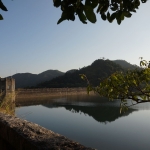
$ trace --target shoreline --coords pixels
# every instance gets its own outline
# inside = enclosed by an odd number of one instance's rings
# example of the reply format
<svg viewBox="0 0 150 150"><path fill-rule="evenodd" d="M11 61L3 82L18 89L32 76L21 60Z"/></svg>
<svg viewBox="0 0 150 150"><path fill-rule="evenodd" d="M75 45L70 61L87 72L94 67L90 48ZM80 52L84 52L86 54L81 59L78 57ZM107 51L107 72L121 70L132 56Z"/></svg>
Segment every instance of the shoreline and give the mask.
<svg viewBox="0 0 150 150"><path fill-rule="evenodd" d="M47 89L49 88L46 88L42 89L17 89L16 92L16 106L28 105L28 103L31 105L35 104L39 104L43 102L53 101L54 99L59 98L67 98L71 96L78 96L80 97L89 95L87 93L87 92L86 88L51 88ZM90 95L97 95L93 92L91 92Z"/></svg>

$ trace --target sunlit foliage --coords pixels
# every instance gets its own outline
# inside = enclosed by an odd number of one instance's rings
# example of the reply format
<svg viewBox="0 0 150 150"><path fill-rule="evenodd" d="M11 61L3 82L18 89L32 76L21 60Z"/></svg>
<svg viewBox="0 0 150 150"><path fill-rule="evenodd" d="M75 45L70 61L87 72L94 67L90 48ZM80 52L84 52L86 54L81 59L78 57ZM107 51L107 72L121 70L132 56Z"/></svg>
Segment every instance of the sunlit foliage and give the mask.
<svg viewBox="0 0 150 150"><path fill-rule="evenodd" d="M131 100L135 102L133 105L141 103L150 102L150 68L149 64L150 62L146 62L148 61L142 59L142 57L141 56L140 66L143 68L140 70L136 70L138 69L133 70L129 70L125 72L116 72L110 75L108 78L101 80L99 86L95 87L91 86L89 82L88 81L88 78L83 74L80 75L82 79L87 81L88 83L87 91L88 93L91 91L93 91L97 93L102 97L105 97L111 99L109 100L120 99L121 101L121 109L119 110L123 111L127 110L129 106L127 104L127 100Z"/></svg>

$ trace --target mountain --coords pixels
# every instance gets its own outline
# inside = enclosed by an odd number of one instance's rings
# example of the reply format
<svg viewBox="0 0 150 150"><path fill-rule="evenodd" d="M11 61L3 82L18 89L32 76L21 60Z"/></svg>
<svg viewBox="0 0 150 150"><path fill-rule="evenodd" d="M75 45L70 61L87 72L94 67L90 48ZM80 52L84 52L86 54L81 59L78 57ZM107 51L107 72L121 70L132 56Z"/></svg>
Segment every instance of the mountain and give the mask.
<svg viewBox="0 0 150 150"><path fill-rule="evenodd" d="M63 75L64 73L57 70L49 70L45 71L39 74L23 73L19 73L15 74L12 76L15 80L16 84L16 88L21 88L34 86L42 82L50 80L53 78Z"/></svg>
<svg viewBox="0 0 150 150"><path fill-rule="evenodd" d="M65 73L72 73L78 70L79 69L72 69L70 70L69 70Z"/></svg>
<svg viewBox="0 0 150 150"><path fill-rule="evenodd" d="M129 70L136 69L140 69L140 67L136 65L131 64L128 62L124 60L115 60L112 62L116 62L115 63L120 65L122 68L127 69L131 69Z"/></svg>
<svg viewBox="0 0 150 150"><path fill-rule="evenodd" d="M48 70L43 72L39 74L23 73L14 74L12 77L16 80L16 88L33 87L41 87L39 88L48 87L56 88L61 87L86 87L87 85L86 81L81 80L79 74L85 74L88 78L88 79L93 86L97 86L99 84L100 80L100 79L108 77L108 76L117 71L122 71L128 69L136 69L136 68L140 69L141 68L136 65L133 65L124 60L116 60L112 61L108 60L107 60L100 59L96 60L90 65L86 67L79 69L73 69L69 70L65 73L61 72L57 70Z"/></svg>
<svg viewBox="0 0 150 150"><path fill-rule="evenodd" d="M86 67L82 68L79 70L75 70L67 72L63 75L52 79L53 80L47 81L37 85L36 87L41 88L45 87L50 88L55 88L72 87L86 87L87 85L86 81L84 81L80 78L79 74L85 74L87 77L90 83L94 86L95 86L99 85L100 81L100 79L106 78L107 77L113 73L117 71L124 71L124 69L119 65L112 61L108 60L99 59L95 61L90 65Z"/></svg>

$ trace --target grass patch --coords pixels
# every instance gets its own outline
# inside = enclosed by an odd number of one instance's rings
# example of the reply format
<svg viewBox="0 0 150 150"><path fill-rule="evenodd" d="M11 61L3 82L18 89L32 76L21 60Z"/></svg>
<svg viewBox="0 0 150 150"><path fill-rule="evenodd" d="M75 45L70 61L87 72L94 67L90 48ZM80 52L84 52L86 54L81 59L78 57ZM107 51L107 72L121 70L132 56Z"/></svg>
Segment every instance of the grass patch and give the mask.
<svg viewBox="0 0 150 150"><path fill-rule="evenodd" d="M15 97L15 93L10 93L6 95L3 93L1 94L0 95L0 112L5 114L14 115L15 113L15 102L14 104Z"/></svg>

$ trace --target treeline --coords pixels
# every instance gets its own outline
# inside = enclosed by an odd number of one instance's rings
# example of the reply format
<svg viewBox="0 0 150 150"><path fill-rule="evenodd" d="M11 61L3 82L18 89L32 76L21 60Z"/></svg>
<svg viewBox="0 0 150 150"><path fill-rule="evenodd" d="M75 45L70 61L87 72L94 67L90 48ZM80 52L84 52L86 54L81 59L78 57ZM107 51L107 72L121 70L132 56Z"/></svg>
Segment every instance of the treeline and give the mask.
<svg viewBox="0 0 150 150"><path fill-rule="evenodd" d="M79 70L75 70L72 72L67 72L63 75L55 78L49 81L44 82L37 85L37 86L31 88L55 88L72 87L86 87L87 85L86 81L84 81L80 78L79 74L85 74L88 78L89 82L94 86L95 86L99 85L100 81L101 80L109 76L113 73L117 71L122 71L126 70L124 69L119 65L112 61L108 60L99 59L95 61L90 65L86 67L82 68Z"/></svg>

